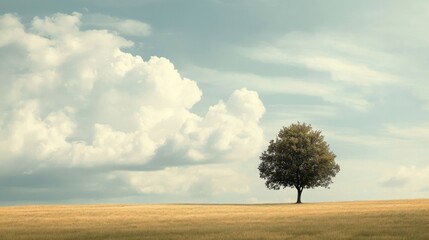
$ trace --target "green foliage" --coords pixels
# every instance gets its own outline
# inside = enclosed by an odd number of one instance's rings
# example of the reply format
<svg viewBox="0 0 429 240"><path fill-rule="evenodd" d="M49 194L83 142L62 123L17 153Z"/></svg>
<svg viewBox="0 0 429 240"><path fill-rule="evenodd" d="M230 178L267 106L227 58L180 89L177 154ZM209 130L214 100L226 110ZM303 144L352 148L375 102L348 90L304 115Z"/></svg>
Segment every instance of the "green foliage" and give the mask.
<svg viewBox="0 0 429 240"><path fill-rule="evenodd" d="M271 140L267 150L260 156L261 162L258 168L260 171L260 177L266 180L266 186L270 189L278 190L282 187L287 187L296 188L298 192L298 198L297 203L301 202L300 198L302 190L321 186L327 188L332 181L332 178L338 173L340 169L339 165L335 162L336 155L329 149L329 145L325 142L321 131L313 130L310 124L298 123L282 128L275 140Z"/></svg>

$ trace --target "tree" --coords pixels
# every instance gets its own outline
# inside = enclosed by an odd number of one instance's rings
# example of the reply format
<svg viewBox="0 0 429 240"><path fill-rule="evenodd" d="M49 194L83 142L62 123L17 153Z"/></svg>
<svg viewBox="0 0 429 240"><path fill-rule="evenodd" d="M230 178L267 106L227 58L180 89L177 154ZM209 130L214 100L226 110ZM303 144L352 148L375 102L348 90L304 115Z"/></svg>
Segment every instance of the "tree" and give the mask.
<svg viewBox="0 0 429 240"><path fill-rule="evenodd" d="M311 125L299 122L282 128L275 140L271 140L267 150L262 153L260 157L261 162L258 168L260 172L260 177L266 180L265 186L270 189L278 190L282 187L284 188L289 187L297 189L297 203L301 203L301 196L303 189L315 188L320 186L328 188L332 181L331 179L338 173L340 169L339 165L335 162L336 155L329 149L329 145L325 142L321 131L313 130Z"/></svg>

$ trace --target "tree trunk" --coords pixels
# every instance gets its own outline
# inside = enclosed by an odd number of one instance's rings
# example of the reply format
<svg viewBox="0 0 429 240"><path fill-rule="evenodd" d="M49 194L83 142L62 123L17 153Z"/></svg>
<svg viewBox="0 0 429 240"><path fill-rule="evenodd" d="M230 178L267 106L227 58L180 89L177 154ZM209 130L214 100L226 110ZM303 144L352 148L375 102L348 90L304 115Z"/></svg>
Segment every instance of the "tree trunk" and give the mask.
<svg viewBox="0 0 429 240"><path fill-rule="evenodd" d="M297 196L297 200L296 204L298 204L302 203L301 200L301 196L303 189L304 188L297 188L298 195Z"/></svg>

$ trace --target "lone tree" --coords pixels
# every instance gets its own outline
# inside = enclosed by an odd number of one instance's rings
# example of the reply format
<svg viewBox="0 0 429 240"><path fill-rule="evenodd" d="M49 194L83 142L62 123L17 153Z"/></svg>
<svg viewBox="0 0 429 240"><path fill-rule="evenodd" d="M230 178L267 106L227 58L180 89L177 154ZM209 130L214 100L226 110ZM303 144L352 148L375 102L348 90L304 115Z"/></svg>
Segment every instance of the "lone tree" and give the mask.
<svg viewBox="0 0 429 240"><path fill-rule="evenodd" d="M271 140L267 150L263 152L260 158L261 162L258 168L260 172L260 177L266 179L266 188L278 190L282 187L284 188L289 187L297 189L297 203L301 203L301 196L303 189L313 188L321 186L327 188L332 181L331 178L335 176L339 171L340 167L335 161L336 155L329 149L329 145L325 142L321 131L313 130L311 125L299 122L282 128L275 140Z"/></svg>

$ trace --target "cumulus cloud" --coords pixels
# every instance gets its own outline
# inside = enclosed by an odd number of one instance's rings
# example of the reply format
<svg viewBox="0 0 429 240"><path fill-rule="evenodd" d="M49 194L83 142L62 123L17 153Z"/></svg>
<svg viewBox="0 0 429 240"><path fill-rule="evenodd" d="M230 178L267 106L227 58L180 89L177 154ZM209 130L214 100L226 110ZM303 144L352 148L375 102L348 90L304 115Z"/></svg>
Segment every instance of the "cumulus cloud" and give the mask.
<svg viewBox="0 0 429 240"><path fill-rule="evenodd" d="M265 110L265 109L256 92L250 91L246 89L235 90L227 102L220 101L217 104L210 107L207 113L203 118L196 116L187 120L177 134L172 138L159 150L159 154L167 159L180 158L191 159L196 162L203 161L214 161L220 159L236 161L246 159L250 156L254 156L259 153L263 144L263 130L258 126L258 122Z"/></svg>
<svg viewBox="0 0 429 240"><path fill-rule="evenodd" d="M34 168L51 165L59 167L86 167L119 165L124 166L148 166L159 169L172 166L242 160L256 156L263 144L263 132L258 122L266 110L257 93L244 88L234 91L229 98L210 107L203 117L192 112L192 108L203 96L195 81L182 77L169 60L161 57L155 57L145 60L140 56L127 53L125 49L132 46L132 42L106 30L80 30L82 14L76 13L69 15L59 13L49 17L35 17L29 26L25 26L16 15L7 14L0 17L0 53L2 74L0 104L0 159L3 164L12 164L22 161L30 162Z"/></svg>

